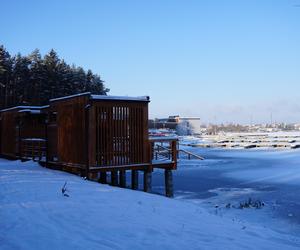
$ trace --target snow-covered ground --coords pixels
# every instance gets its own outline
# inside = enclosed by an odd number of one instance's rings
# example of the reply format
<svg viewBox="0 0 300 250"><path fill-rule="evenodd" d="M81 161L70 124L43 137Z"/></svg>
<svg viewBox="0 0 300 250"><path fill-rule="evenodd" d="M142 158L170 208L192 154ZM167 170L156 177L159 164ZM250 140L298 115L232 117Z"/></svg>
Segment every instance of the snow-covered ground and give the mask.
<svg viewBox="0 0 300 250"><path fill-rule="evenodd" d="M300 249L300 236L279 232L255 222L236 220L228 217L210 213L201 205L177 199L169 199L162 196L102 185L94 182L86 181L79 177L63 172L46 169L33 162L22 163L18 161L0 160L0 249L160 249ZM66 181L68 197L62 195L61 189ZM208 164L214 164L212 160Z"/></svg>

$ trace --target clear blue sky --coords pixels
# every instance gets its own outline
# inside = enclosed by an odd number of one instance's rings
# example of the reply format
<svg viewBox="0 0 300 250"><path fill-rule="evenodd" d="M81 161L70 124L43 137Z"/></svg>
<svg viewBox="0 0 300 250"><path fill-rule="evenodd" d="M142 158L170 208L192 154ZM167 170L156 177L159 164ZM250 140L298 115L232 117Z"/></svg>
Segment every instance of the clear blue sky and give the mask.
<svg viewBox="0 0 300 250"><path fill-rule="evenodd" d="M18 52L26 55L38 47L43 55L53 47L68 63L73 63L100 74L106 84L111 90L110 95L128 95L132 96L147 95L151 96L150 117L161 117L174 114L189 116L200 116L205 122L250 122L252 116L253 122L269 122L271 112L275 121L300 122L300 0L244 0L234 1L214 0L180 1L170 0L104 1L56 0L46 1L0 0L1 14L0 44L4 45L12 55Z"/></svg>

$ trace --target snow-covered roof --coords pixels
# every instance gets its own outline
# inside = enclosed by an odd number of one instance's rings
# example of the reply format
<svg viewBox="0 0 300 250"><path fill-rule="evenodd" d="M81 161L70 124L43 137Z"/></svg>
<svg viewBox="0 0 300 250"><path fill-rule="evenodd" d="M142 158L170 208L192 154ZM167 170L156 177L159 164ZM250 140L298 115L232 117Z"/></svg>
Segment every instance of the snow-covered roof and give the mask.
<svg viewBox="0 0 300 250"><path fill-rule="evenodd" d="M11 111L11 110L20 109L27 109L31 110L36 109L41 109L47 107L45 106L17 106L13 107L5 109L0 110L0 112Z"/></svg>
<svg viewBox="0 0 300 250"><path fill-rule="evenodd" d="M150 101L150 100L149 96L132 97L126 96L116 96L100 95L91 95L91 99L96 100L116 100L133 101Z"/></svg>
<svg viewBox="0 0 300 250"><path fill-rule="evenodd" d="M50 99L50 102L63 100L71 98L73 98L81 96L89 95L92 100L116 100L133 101L148 101L150 100L149 96L132 97L126 96L118 96L100 95L91 95L91 93L89 92L84 92L86 93L82 93L68 96L58 98Z"/></svg>
<svg viewBox="0 0 300 250"><path fill-rule="evenodd" d="M17 112L20 113L26 113L35 114L39 114L42 112L40 110L34 109L23 109Z"/></svg>
<svg viewBox="0 0 300 250"><path fill-rule="evenodd" d="M81 93L67 96L57 98L51 99L50 98L50 102L62 100L76 97L87 95L91 95L91 93L89 92L83 92L85 93Z"/></svg>

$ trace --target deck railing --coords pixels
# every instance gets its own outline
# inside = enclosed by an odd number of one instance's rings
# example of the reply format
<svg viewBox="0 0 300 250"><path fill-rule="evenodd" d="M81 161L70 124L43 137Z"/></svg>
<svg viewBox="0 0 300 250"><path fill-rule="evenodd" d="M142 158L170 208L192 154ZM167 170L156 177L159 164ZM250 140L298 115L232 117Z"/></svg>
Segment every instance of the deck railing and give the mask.
<svg viewBox="0 0 300 250"><path fill-rule="evenodd" d="M149 138L150 146L150 152L151 160L153 165L160 165L169 164L171 170L172 169L176 169L177 167L177 159L178 143L178 139L175 137L151 137Z"/></svg>
<svg viewBox="0 0 300 250"><path fill-rule="evenodd" d="M44 139L36 138L23 138L25 139L21 139L20 144L21 142L20 149L20 158L23 159L41 160L42 158L46 156L46 142Z"/></svg>

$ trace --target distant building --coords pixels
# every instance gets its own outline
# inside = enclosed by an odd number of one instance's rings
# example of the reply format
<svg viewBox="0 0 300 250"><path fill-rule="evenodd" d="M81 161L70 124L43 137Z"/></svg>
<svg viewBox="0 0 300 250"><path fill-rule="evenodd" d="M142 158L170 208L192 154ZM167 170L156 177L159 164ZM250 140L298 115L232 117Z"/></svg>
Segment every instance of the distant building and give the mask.
<svg viewBox="0 0 300 250"><path fill-rule="evenodd" d="M201 127L200 118L196 117L178 117L178 124L176 129L178 135L194 135L201 134Z"/></svg>
<svg viewBox="0 0 300 250"><path fill-rule="evenodd" d="M178 115L173 115L175 116L170 116L167 118L158 119L152 120L149 121L149 128L159 129L164 128L173 129L177 131L178 135L192 135L199 134L201 133L200 118L196 117L181 117Z"/></svg>

